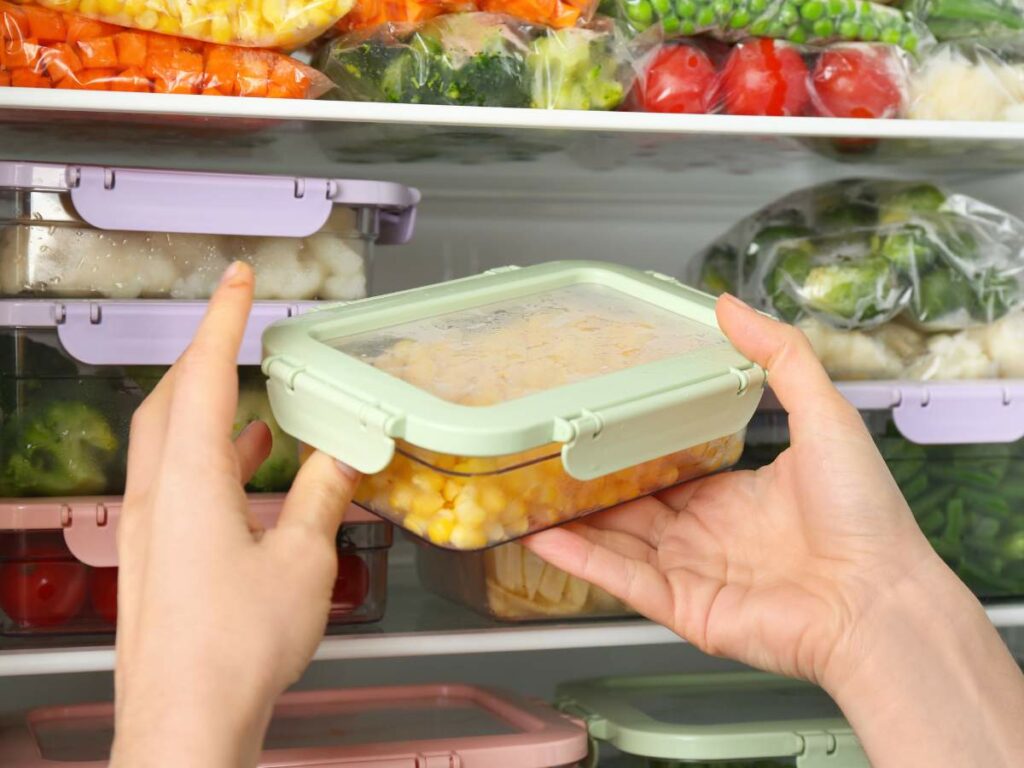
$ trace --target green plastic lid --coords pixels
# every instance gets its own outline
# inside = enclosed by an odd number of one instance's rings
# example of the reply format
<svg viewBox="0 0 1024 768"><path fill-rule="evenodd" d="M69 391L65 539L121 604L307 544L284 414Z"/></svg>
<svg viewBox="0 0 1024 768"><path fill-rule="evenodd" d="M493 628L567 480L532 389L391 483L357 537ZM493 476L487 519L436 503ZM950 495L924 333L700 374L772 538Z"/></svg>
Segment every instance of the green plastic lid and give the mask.
<svg viewBox="0 0 1024 768"><path fill-rule="evenodd" d="M657 760L689 762L776 760L803 768L871 768L867 758L837 706L821 689L806 683L756 672L609 678L561 684L557 692L559 708L586 721L592 738L609 743L622 752Z"/></svg>
<svg viewBox="0 0 1024 768"><path fill-rule="evenodd" d="M429 451L460 456L497 457L558 443L567 473L584 481L738 432L745 427L760 400L765 373L733 349L716 325L713 298L662 276L594 262L556 262L525 268L507 267L474 277L330 307L271 325L264 335L264 370L275 418L286 432L368 474L383 470L394 456L396 439Z"/></svg>

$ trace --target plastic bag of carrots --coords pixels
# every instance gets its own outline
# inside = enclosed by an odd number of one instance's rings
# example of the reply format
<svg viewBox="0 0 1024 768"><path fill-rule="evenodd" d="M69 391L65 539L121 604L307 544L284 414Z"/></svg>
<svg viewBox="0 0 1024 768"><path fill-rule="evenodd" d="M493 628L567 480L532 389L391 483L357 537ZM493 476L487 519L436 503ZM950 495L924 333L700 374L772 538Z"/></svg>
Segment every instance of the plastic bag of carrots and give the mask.
<svg viewBox="0 0 1024 768"><path fill-rule="evenodd" d="M393 22L422 22L444 14L480 11L505 15L532 24L560 28L569 27L592 18L599 0L359 0L350 13L337 23L336 31L343 33L370 28Z"/></svg>
<svg viewBox="0 0 1024 768"><path fill-rule="evenodd" d="M62 13L34 5L17 5L0 0L0 86L289 98L294 99L315 99L332 87L327 77L289 56L277 52L200 42L115 26L73 14Z"/></svg>

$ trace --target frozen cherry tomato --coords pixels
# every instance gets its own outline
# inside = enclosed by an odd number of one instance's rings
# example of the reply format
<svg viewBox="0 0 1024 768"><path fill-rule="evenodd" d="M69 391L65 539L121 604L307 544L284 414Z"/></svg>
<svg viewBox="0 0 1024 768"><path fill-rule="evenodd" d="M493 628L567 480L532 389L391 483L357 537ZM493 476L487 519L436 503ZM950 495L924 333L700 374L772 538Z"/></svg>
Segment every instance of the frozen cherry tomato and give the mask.
<svg viewBox="0 0 1024 768"><path fill-rule="evenodd" d="M63 541L63 537L57 536L34 539L29 535L18 553L20 559L3 563L0 567L0 607L17 626L27 628L55 627L68 622L78 614L84 604L88 578L88 568L74 558Z"/></svg>
<svg viewBox="0 0 1024 768"><path fill-rule="evenodd" d="M90 573L90 596L93 609L96 614L110 624L116 624L117 612L117 586L118 568L93 568Z"/></svg>
<svg viewBox="0 0 1024 768"><path fill-rule="evenodd" d="M701 49L688 45L670 45L661 48L655 55L638 86L638 100L640 109L649 112L672 113L706 113L715 108L717 73L710 59Z"/></svg>
<svg viewBox="0 0 1024 768"><path fill-rule="evenodd" d="M847 118L886 118L899 116L903 102L903 89L899 73L900 63L889 50L873 46L838 47L825 52L817 60L812 79L817 109L820 115Z"/></svg>
<svg viewBox="0 0 1024 768"><path fill-rule="evenodd" d="M341 554L338 559L338 575L332 592L331 603L331 614L338 614L352 613L364 603L369 591L369 571L367 565L359 555L353 554Z"/></svg>
<svg viewBox="0 0 1024 768"><path fill-rule="evenodd" d="M775 115L796 116L804 114L810 101L808 85L809 72L799 52L791 46L766 38L736 44L727 60L723 72L723 93L726 112L735 115Z"/></svg>

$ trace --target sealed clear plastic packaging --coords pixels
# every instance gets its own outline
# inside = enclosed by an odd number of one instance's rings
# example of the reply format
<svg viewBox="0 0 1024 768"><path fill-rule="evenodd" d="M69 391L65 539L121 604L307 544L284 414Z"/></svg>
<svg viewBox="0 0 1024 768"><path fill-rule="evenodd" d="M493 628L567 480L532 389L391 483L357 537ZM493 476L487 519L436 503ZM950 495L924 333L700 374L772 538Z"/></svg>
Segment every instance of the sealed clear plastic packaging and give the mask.
<svg viewBox="0 0 1024 768"><path fill-rule="evenodd" d="M1022 375L1021 344L1024 334L1024 221L968 196L950 193L926 182L846 180L807 189L788 196L745 219L703 252L689 278L714 293L728 291L804 329L829 372L837 379L938 379L1016 377Z"/></svg>
<svg viewBox="0 0 1024 768"><path fill-rule="evenodd" d="M900 9L862 0L739 0L735 3L718 0L611 0L610 6L617 17L639 33L654 27L665 37L707 35L730 43L751 37L773 38L799 44L821 45L836 42L878 42L898 46L911 53L933 42L928 29L911 14Z"/></svg>
<svg viewBox="0 0 1024 768"><path fill-rule="evenodd" d="M923 55L913 70L910 80L910 95L907 117L924 120L957 120L1024 121L1024 47L1018 38L1017 46L994 46L987 42L983 43L966 41L938 45Z"/></svg>
<svg viewBox="0 0 1024 768"><path fill-rule="evenodd" d="M375 245L406 242L412 236L418 191L395 184L354 180L324 180L164 172L36 164L0 163L0 297L141 298L208 299L227 266L234 260L244 260L254 268L256 299L355 299L366 295Z"/></svg>
<svg viewBox="0 0 1024 768"><path fill-rule="evenodd" d="M441 15L476 11L504 15L527 23L547 26L558 29L575 26L592 18L597 5L596 0L367 0L357 3L351 12L338 22L336 29L342 33L371 28L390 23L414 23L426 21Z"/></svg>
<svg viewBox="0 0 1024 768"><path fill-rule="evenodd" d="M321 73L282 53L188 40L116 26L30 4L20 6L0 1L0 86L51 88L83 90L168 93L308 99L318 98L332 86Z"/></svg>
<svg viewBox="0 0 1024 768"><path fill-rule="evenodd" d="M824 47L801 46L769 38L749 38L730 46L707 37L672 39L640 57L638 77L628 101L631 108L639 111L677 113L722 113L739 115L816 116L851 118L895 118L904 116L907 106L910 56L897 47L883 44L839 43Z"/></svg>
<svg viewBox="0 0 1024 768"><path fill-rule="evenodd" d="M472 278L338 306L276 323L264 333L265 370L274 414L284 431L367 474L356 493L357 502L438 546L465 550L483 549L732 465L742 450L744 426L760 397L764 372L737 353L717 328L711 298L664 278L595 262L557 262L521 269L501 269Z"/></svg>
<svg viewBox="0 0 1024 768"><path fill-rule="evenodd" d="M480 552L460 553L426 545L416 548L417 568L421 582L435 593L466 606L487 617L502 621L525 621L615 617L634 613L620 601L601 589L550 565L518 543L512 542Z"/></svg>
<svg viewBox="0 0 1024 768"><path fill-rule="evenodd" d="M324 33L353 7L354 0L274 0L267 2L246 2L240 0L89 0L32 0L38 4L53 10L124 27L171 36L215 43L247 47L291 50L302 46ZM48 37L33 31L33 36L41 42ZM26 0L13 0L20 4Z"/></svg>
<svg viewBox="0 0 1024 768"><path fill-rule="evenodd" d="M612 110L622 102L635 76L628 47L612 23L556 29L525 24L506 17L483 13L444 15L421 24L391 24L342 37L322 49L315 63L337 86L328 96L345 100L427 104L589 110Z"/></svg>
<svg viewBox="0 0 1024 768"><path fill-rule="evenodd" d="M940 41L972 39L993 43L1019 43L1024 30L1024 2L1020 0L904 0L901 4L906 11L925 22L931 33Z"/></svg>
<svg viewBox="0 0 1024 768"><path fill-rule="evenodd" d="M117 563L115 537L122 506L122 498L101 496L38 500L16 499L0 500L0 634L28 638L74 634L109 634L115 630L117 611ZM387 588L387 558L393 535L392 526L355 507L350 509L336 539L338 572L332 592L328 629L379 620L385 611ZM248 497L251 517L266 529L275 526L284 499L282 495L262 494Z"/></svg>

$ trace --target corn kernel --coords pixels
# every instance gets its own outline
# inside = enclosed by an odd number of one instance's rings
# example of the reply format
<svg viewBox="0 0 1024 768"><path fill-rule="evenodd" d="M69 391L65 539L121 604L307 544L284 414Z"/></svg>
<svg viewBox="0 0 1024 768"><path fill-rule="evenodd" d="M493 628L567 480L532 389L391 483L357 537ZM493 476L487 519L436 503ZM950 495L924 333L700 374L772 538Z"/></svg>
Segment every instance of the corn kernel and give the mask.
<svg viewBox="0 0 1024 768"><path fill-rule="evenodd" d="M401 511L410 511L419 491L412 486L404 483L400 483L395 486L389 495L389 505L394 508Z"/></svg>
<svg viewBox="0 0 1024 768"><path fill-rule="evenodd" d="M140 28L146 30L151 30L155 29L159 21L158 15L153 10L147 10L136 18L136 25ZM87 2L91 2L91 0L82 0L83 7ZM87 13L84 9L82 13Z"/></svg>
<svg viewBox="0 0 1024 768"><path fill-rule="evenodd" d="M442 490L442 494L446 501L450 502L460 495L460 493L463 489L463 486L455 480L450 479L445 482Z"/></svg>
<svg viewBox="0 0 1024 768"><path fill-rule="evenodd" d="M176 35L182 30L177 20L168 16L162 16L157 23L156 27L156 31L168 35Z"/></svg>
<svg viewBox="0 0 1024 768"><path fill-rule="evenodd" d="M426 535L428 530L429 525L428 521L422 518L414 516L407 516L402 522L403 526L415 535L422 536Z"/></svg>
<svg viewBox="0 0 1024 768"><path fill-rule="evenodd" d="M98 8L101 13L107 16L111 16L117 14L121 9L121 4L120 0L98 0Z"/></svg>
<svg viewBox="0 0 1024 768"><path fill-rule="evenodd" d="M507 497L500 487L489 484L482 487L480 493L480 504L487 513L497 515L503 511L507 503Z"/></svg>
<svg viewBox="0 0 1024 768"><path fill-rule="evenodd" d="M488 544L486 536L480 529L469 527L458 523L451 532L450 543L454 546L460 549L480 549Z"/></svg>
<svg viewBox="0 0 1024 768"><path fill-rule="evenodd" d="M423 491L432 492L441 492L445 485L445 479L436 472L421 471L414 474L411 479L412 484Z"/></svg>
<svg viewBox="0 0 1024 768"><path fill-rule="evenodd" d="M411 505L411 514L418 516L429 517L444 507L445 502L442 496L436 492L430 491L417 493Z"/></svg>
<svg viewBox="0 0 1024 768"><path fill-rule="evenodd" d="M441 510L431 521L427 528L427 535L431 542L440 545L447 544L450 540L453 531L455 527L454 515L451 514L449 510Z"/></svg>
<svg viewBox="0 0 1024 768"><path fill-rule="evenodd" d="M98 11L98 0L81 0L79 5L78 12L84 15L95 15Z"/></svg>
<svg viewBox="0 0 1024 768"><path fill-rule="evenodd" d="M484 509L471 500L462 500L461 497L455 501L454 511L459 523L467 526L478 527L483 525L487 518L487 515Z"/></svg>

